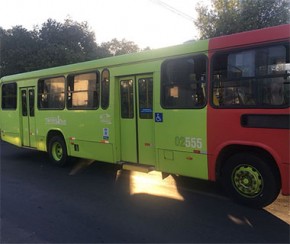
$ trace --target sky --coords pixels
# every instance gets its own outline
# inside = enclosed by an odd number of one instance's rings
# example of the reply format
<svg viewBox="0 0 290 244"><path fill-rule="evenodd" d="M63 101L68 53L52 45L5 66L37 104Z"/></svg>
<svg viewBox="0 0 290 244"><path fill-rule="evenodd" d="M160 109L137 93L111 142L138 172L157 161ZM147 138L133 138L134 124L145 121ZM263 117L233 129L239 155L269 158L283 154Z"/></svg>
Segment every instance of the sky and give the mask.
<svg viewBox="0 0 290 244"><path fill-rule="evenodd" d="M198 3L208 4L211 0L50 0L46 1L42 0L1 0L0 26L6 30L14 26L19 25L31 31L37 24L39 27L50 18L63 23L65 19L69 18L75 21L81 22L86 21L93 32L95 32L96 40L98 44L109 41L116 37L119 40L125 39L136 43L141 48L149 47L153 49L163 47L180 44L189 40L198 38L199 32L195 28L193 21L196 17L196 13L195 8Z"/></svg>

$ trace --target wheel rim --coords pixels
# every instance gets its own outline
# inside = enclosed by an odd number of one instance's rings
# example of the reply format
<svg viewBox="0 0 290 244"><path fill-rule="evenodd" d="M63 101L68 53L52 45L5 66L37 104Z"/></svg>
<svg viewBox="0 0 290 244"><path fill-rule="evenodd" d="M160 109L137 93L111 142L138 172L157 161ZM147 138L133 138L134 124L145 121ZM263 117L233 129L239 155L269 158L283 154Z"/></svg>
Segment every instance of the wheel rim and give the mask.
<svg viewBox="0 0 290 244"><path fill-rule="evenodd" d="M54 160L59 161L60 161L63 155L63 150L61 144L59 142L55 142L52 147L52 155L54 159Z"/></svg>
<svg viewBox="0 0 290 244"><path fill-rule="evenodd" d="M249 198L252 198L257 196L262 192L263 188L263 180L262 176L258 170L254 167L250 165L238 165L234 170L232 174L232 182L236 190L242 195Z"/></svg>

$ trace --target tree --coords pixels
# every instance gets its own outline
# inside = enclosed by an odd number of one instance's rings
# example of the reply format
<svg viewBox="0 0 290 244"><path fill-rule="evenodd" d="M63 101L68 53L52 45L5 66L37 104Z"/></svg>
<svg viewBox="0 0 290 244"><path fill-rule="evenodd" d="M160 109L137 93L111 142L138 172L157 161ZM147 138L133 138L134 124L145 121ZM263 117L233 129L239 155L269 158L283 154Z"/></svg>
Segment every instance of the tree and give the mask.
<svg viewBox="0 0 290 244"><path fill-rule="evenodd" d="M140 51L139 47L135 43L131 41L127 41L126 39L123 39L120 41L115 38L111 40L112 41L102 43L101 46L103 49L109 51L110 56L115 56L119 55L132 53Z"/></svg>
<svg viewBox="0 0 290 244"><path fill-rule="evenodd" d="M259 29L261 28L279 25L283 24L290 23L290 0L263 0L257 1L247 0L243 0L241 15L241 21L246 28L245 30ZM257 3L254 5L251 3Z"/></svg>
<svg viewBox="0 0 290 244"><path fill-rule="evenodd" d="M42 68L47 67L51 67L85 61L94 59L98 58L97 51L97 45L95 42L95 35L89 28L86 22L79 23L68 19L63 24L51 19L44 23L39 31L40 51L39 49L38 57Z"/></svg>
<svg viewBox="0 0 290 244"><path fill-rule="evenodd" d="M32 32L27 30L21 26L16 26L11 29L7 30L0 28L0 50L1 58L0 60L1 76L17 73L25 72L34 70L79 62L90 60L98 58L98 48L95 42L95 34L89 28L86 22L79 23L68 19L63 24L51 19L48 19L47 22L43 23L39 30L37 26Z"/></svg>
<svg viewBox="0 0 290 244"><path fill-rule="evenodd" d="M0 76L24 72L46 68L69 64L101 58L140 51L139 47L132 41L112 39L111 41L102 43L100 46L95 41L95 33L89 29L88 22L76 22L70 19L65 20L64 23L57 22L56 20L48 19L40 28L36 26L33 31L29 31L21 26L16 26L11 29L7 30L0 27Z"/></svg>
<svg viewBox="0 0 290 244"><path fill-rule="evenodd" d="M0 63L1 71L0 75L12 74L16 72L23 72L30 71L35 66L34 61L34 57L37 53L37 37L35 31L29 31L24 28L20 26L16 26L11 29L6 31L1 27L0 36L1 43L0 48L0 52L1 56Z"/></svg>
<svg viewBox="0 0 290 244"><path fill-rule="evenodd" d="M214 0L210 9L207 6L199 5L196 9L198 16L194 23L199 30L201 39L214 37L222 35L226 35L244 31L263 28L283 24L290 23L290 4L289 0Z"/></svg>

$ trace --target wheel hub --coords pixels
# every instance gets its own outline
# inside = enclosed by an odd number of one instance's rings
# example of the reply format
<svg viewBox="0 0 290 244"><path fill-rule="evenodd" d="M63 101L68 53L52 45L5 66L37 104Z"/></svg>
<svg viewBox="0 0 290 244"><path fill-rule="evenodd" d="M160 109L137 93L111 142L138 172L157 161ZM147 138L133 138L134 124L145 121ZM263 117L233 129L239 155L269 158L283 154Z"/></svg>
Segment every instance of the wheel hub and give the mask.
<svg viewBox="0 0 290 244"><path fill-rule="evenodd" d="M61 160L63 153L61 145L59 143L55 143L53 146L52 150L54 159L57 161Z"/></svg>
<svg viewBox="0 0 290 244"><path fill-rule="evenodd" d="M263 180L261 175L257 169L252 166L248 165L240 165L235 168L233 172L232 179L234 185L237 191L241 194L247 197L254 197L260 194L263 188Z"/></svg>

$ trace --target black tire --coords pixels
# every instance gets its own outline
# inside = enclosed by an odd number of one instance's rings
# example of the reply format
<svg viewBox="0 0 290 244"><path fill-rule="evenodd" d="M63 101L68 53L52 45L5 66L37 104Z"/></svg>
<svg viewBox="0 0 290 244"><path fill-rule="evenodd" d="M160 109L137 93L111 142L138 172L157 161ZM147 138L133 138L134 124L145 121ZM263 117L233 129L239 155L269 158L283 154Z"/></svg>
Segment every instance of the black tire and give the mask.
<svg viewBox="0 0 290 244"><path fill-rule="evenodd" d="M61 167L66 165L68 160L67 150L65 142L62 136L56 135L49 140L48 147L48 151L49 157L51 162Z"/></svg>
<svg viewBox="0 0 290 244"><path fill-rule="evenodd" d="M253 153L239 153L230 157L226 162L222 172L222 180L223 186L232 198L236 201L244 205L255 208L262 208L272 203L276 199L279 194L281 185L280 184L280 179L279 174L277 170L270 166L269 161L265 158L263 158Z"/></svg>

